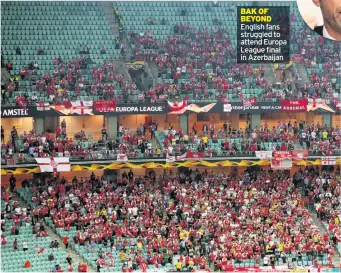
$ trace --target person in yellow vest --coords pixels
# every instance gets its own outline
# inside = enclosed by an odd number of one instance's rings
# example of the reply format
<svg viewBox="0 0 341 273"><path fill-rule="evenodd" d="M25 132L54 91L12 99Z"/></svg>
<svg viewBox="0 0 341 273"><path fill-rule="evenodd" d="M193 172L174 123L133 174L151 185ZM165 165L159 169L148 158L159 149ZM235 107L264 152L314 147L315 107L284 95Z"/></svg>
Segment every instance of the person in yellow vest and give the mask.
<svg viewBox="0 0 341 273"><path fill-rule="evenodd" d="M179 259L178 259L175 265L178 272L180 272L182 269L182 264Z"/></svg>
<svg viewBox="0 0 341 273"><path fill-rule="evenodd" d="M1 91L2 100L5 101L6 97L6 90L3 88Z"/></svg>
<svg viewBox="0 0 341 273"><path fill-rule="evenodd" d="M326 140L328 136L328 132L326 130L322 132L322 136L323 140Z"/></svg>
<svg viewBox="0 0 341 273"><path fill-rule="evenodd" d="M183 138L184 139L184 143L187 144L188 144L189 138L189 137L186 133Z"/></svg>
<svg viewBox="0 0 341 273"><path fill-rule="evenodd" d="M138 251L141 252L143 246L141 242L140 241L137 243Z"/></svg>
<svg viewBox="0 0 341 273"><path fill-rule="evenodd" d="M101 212L101 216L107 216L107 212L106 209L102 209Z"/></svg>
<svg viewBox="0 0 341 273"><path fill-rule="evenodd" d="M115 10L114 19L115 17L115 23L117 23L117 21L119 18L119 11L117 7Z"/></svg>
<svg viewBox="0 0 341 273"><path fill-rule="evenodd" d="M119 37L121 41L123 38L123 27L120 23L119 28Z"/></svg>
<svg viewBox="0 0 341 273"><path fill-rule="evenodd" d="M208 137L207 136L203 136L202 139L202 140L206 147L207 147L208 139Z"/></svg>
<svg viewBox="0 0 341 273"><path fill-rule="evenodd" d="M159 146L156 151L157 156L159 156L160 158L161 154L161 150Z"/></svg>
<svg viewBox="0 0 341 273"><path fill-rule="evenodd" d="M57 92L60 96L64 91L62 88L58 88L57 91Z"/></svg>
<svg viewBox="0 0 341 273"><path fill-rule="evenodd" d="M281 243L279 243L279 250L281 254L284 250L284 245L281 241Z"/></svg>
<svg viewBox="0 0 341 273"><path fill-rule="evenodd" d="M119 256L120 254L120 258L121 262L124 262L125 260L125 252L122 250L121 249Z"/></svg>
<svg viewBox="0 0 341 273"><path fill-rule="evenodd" d="M182 241L185 237L185 232L184 231L180 231L179 235L179 239Z"/></svg>
<svg viewBox="0 0 341 273"><path fill-rule="evenodd" d="M339 222L339 218L337 215L334 219L334 221L335 225L339 225L340 221Z"/></svg>
<svg viewBox="0 0 341 273"><path fill-rule="evenodd" d="M319 238L317 234L316 233L313 237L313 239L314 243L318 243L319 242Z"/></svg>

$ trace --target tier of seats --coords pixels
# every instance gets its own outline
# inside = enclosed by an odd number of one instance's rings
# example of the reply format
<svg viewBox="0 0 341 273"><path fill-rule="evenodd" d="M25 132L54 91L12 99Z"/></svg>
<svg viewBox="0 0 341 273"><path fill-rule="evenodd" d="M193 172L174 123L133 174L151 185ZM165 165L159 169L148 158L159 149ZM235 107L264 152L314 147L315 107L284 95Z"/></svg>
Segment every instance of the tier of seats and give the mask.
<svg viewBox="0 0 341 273"><path fill-rule="evenodd" d="M64 61L72 59L79 52L80 46L87 45L90 53L89 56L94 62L102 62L108 58L119 59L119 52L113 48L115 38L111 30L103 11L101 4L97 2L33 2L28 4L21 2L4 2L1 4L2 40L1 50L4 55L13 62L13 69L18 72L23 66L27 66L30 62L37 61L42 71L53 69L54 66L51 61L57 57L61 57ZM45 54L41 56L37 56L37 50L40 46L43 49ZM20 47L22 55L15 55L15 51L18 45ZM106 50L106 54L99 54L102 44Z"/></svg>

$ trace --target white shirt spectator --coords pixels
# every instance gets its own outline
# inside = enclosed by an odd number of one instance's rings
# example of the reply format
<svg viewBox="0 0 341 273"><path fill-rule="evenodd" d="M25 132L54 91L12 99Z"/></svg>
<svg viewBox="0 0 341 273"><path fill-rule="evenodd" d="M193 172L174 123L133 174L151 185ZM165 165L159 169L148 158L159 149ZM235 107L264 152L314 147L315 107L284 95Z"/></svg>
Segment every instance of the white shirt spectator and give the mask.
<svg viewBox="0 0 341 273"><path fill-rule="evenodd" d="M15 214L17 215L21 215L21 211L22 212L20 207L16 207L18 208L15 208Z"/></svg>
<svg viewBox="0 0 341 273"><path fill-rule="evenodd" d="M49 102L53 102L53 101L55 98L56 97L52 94L50 94L49 97Z"/></svg>
<svg viewBox="0 0 341 273"><path fill-rule="evenodd" d="M315 139L316 137L316 132L314 130L311 134L312 139Z"/></svg>
<svg viewBox="0 0 341 273"><path fill-rule="evenodd" d="M35 101L34 102L38 100L38 97L34 94L33 96L32 94L31 101Z"/></svg>
<svg viewBox="0 0 341 273"><path fill-rule="evenodd" d="M268 265L269 261L269 257L266 255L263 260L264 265Z"/></svg>
<svg viewBox="0 0 341 273"><path fill-rule="evenodd" d="M112 215L112 211L113 211L112 207L109 207L107 212L109 213L107 214L111 216Z"/></svg>
<svg viewBox="0 0 341 273"><path fill-rule="evenodd" d="M170 145L168 148L168 153L172 154L173 150L173 147Z"/></svg>
<svg viewBox="0 0 341 273"><path fill-rule="evenodd" d="M149 141L147 144L147 147L150 151L152 149L152 145Z"/></svg>

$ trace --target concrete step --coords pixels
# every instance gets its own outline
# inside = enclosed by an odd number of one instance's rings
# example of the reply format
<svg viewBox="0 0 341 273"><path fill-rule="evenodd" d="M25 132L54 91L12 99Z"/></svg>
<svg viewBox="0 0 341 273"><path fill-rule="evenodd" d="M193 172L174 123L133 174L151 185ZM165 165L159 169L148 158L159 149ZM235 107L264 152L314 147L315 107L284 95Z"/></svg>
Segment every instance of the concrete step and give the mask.
<svg viewBox="0 0 341 273"><path fill-rule="evenodd" d="M271 83L276 83L278 80L276 78L273 68L272 64L265 64L263 65L265 69L265 73L264 73L267 80Z"/></svg>
<svg viewBox="0 0 341 273"><path fill-rule="evenodd" d="M148 65L152 74L154 78L154 79L158 79L158 68L156 64L154 63L148 63Z"/></svg>
<svg viewBox="0 0 341 273"><path fill-rule="evenodd" d="M114 62L115 66L115 69L119 72L117 73L123 74L125 80L129 82L130 83L132 83L132 79L127 69L126 68L125 63L122 61L115 60Z"/></svg>
<svg viewBox="0 0 341 273"><path fill-rule="evenodd" d="M114 12L115 12L113 5L112 6L113 2L102 1L101 4L103 8L103 12L107 19L108 23L109 24L114 37L118 37L119 35L119 26L118 22L115 22ZM125 57L124 55L125 60L129 61L131 60L133 56L133 52L130 44L126 37L126 35L125 34L123 40L126 46L125 49Z"/></svg>
<svg viewBox="0 0 341 273"><path fill-rule="evenodd" d="M307 71L305 66L301 64L295 64L296 70L298 74L300 79L301 79L300 82L301 84L308 83L310 82L310 78Z"/></svg>
<svg viewBox="0 0 341 273"><path fill-rule="evenodd" d="M104 14L105 15L113 33L115 36L119 36L118 25L119 24L115 23L114 14L114 10L112 4L112 2L102 1L100 2L103 8Z"/></svg>

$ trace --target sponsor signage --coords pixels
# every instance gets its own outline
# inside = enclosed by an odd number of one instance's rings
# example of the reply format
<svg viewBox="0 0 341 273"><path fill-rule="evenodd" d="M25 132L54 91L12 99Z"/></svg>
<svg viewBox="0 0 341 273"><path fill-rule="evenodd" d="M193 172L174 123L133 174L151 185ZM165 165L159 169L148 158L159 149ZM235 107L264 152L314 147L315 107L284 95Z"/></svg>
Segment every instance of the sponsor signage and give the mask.
<svg viewBox="0 0 341 273"><path fill-rule="evenodd" d="M232 110L232 105L230 104L224 104L224 106L223 111L226 112L231 112Z"/></svg>
<svg viewBox="0 0 341 273"><path fill-rule="evenodd" d="M103 107L98 107L94 108L94 114L101 114L105 113L108 115L129 114L167 114L169 111L166 104L146 105L141 105L139 106L135 104L136 105L122 105L113 107L111 106L107 108Z"/></svg>
<svg viewBox="0 0 341 273"><path fill-rule="evenodd" d="M272 104L266 104L248 105L244 105L240 104L236 105L226 106L224 106L229 104L224 104L223 107L223 112L227 112L244 113L248 113L256 112L254 113L269 112L281 112L281 108L280 104L276 103Z"/></svg>
<svg viewBox="0 0 341 273"><path fill-rule="evenodd" d="M122 106L118 106L120 107L116 107L116 112L119 113L125 113L129 112L138 113L159 112L164 112L165 106L126 106L128 107Z"/></svg>
<svg viewBox="0 0 341 273"><path fill-rule="evenodd" d="M16 108L6 108L2 107L1 112L1 117L27 117L31 115L29 115L29 111L28 109Z"/></svg>
<svg viewBox="0 0 341 273"><path fill-rule="evenodd" d="M46 107L46 110L38 109L37 110L37 106L28 106L27 109L24 109L16 107L2 107L1 112L1 118L33 117L54 116L79 116L100 115L107 114L107 115L130 114L167 114L169 111L166 104L146 105L131 105L117 106L113 109L112 107L100 107L94 104L93 106L87 105L79 105L71 106L71 108L67 108L63 106L54 106Z"/></svg>
<svg viewBox="0 0 341 273"><path fill-rule="evenodd" d="M141 104L125 104L115 105L115 102L111 101L94 101L84 102L79 101L75 102L69 102L69 105L44 105L44 107L30 106L24 109L17 106L9 107L3 106L1 110L1 118L33 117L54 116L72 116L101 115L105 114L109 116L111 115L130 114L167 114L173 112L168 109L168 103ZM281 112L281 105L279 102L275 103L258 103L255 105L244 105L241 103L230 104L225 104L222 102L208 104L204 103L198 103L188 110L196 112L221 113L248 113ZM335 105L330 105L335 109ZM180 115L181 113L176 113Z"/></svg>
<svg viewBox="0 0 341 273"><path fill-rule="evenodd" d="M142 61L136 61L138 62L130 63L125 63L126 68L128 69L132 69L136 70L141 69L144 67L144 62Z"/></svg>

